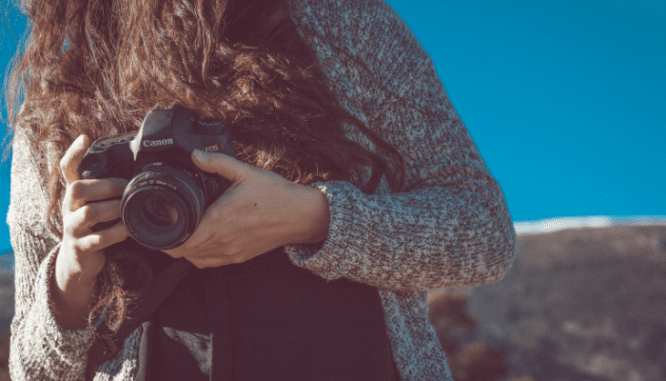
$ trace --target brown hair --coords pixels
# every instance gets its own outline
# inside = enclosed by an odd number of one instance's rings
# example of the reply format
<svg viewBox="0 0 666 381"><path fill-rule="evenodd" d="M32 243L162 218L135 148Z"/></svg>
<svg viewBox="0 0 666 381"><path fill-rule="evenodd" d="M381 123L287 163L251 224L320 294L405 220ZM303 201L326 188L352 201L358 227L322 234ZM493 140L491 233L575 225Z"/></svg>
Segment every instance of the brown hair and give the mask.
<svg viewBox="0 0 666 381"><path fill-rule="evenodd" d="M22 55L18 56L10 75L6 93L10 124L27 132L33 152L40 152L48 165L48 228L62 238L61 204L65 186L58 164L65 151L78 135L86 134L94 140L104 136L137 130L147 112L154 108L178 104L198 112L202 117L224 121L232 134L240 160L277 173L295 183L310 184L316 181L343 180L353 182L365 193L373 193L384 173L393 191L399 190L404 180L404 168L398 151L340 105L314 53L299 36L283 0L22 0L22 8L30 20L30 32ZM113 332L117 332L131 303L147 285L152 271L144 258L124 255L107 255L107 264L99 277L100 299L91 312L89 321L105 307L109 309L104 322ZM343 125L354 126L368 137L387 159L346 138ZM365 183L361 183L360 166L371 167L371 176ZM12 108L20 102L20 94L25 98L18 113Z"/></svg>

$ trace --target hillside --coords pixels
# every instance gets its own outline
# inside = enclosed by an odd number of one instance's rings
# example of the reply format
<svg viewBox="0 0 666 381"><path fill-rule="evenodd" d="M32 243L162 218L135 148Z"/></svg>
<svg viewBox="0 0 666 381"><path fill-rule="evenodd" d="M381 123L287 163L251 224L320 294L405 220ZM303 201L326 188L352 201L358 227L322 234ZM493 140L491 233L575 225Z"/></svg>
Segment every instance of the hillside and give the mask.
<svg viewBox="0 0 666 381"><path fill-rule="evenodd" d="M513 267L504 280L498 283L469 289L442 290L431 294L431 319L444 341L458 340L460 346L474 342L484 342L489 348L499 350L504 354L503 364L507 370L506 377L486 379L508 379L529 375L534 381L603 381L666 381L666 226L615 226L600 228L572 229L543 234L519 236L519 254ZM464 302L466 296L467 306L462 305L457 316L468 316L471 322L453 326L444 319L446 306Z"/></svg>

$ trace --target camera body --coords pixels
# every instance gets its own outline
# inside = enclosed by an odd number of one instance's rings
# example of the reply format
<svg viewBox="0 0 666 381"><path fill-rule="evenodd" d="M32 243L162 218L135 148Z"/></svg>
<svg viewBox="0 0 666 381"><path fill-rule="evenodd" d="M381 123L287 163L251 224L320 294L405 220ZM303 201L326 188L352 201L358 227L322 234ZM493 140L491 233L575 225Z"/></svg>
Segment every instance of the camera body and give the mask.
<svg viewBox="0 0 666 381"><path fill-rule="evenodd" d="M220 175L203 171L197 168L191 160L191 153L196 149L211 152L219 152L236 158L232 138L222 122L200 121L195 113L180 106L167 109L154 109L147 114L138 132L125 133L101 138L94 142L83 157L79 170L82 179L100 179L116 177L129 180L121 199L121 218L132 238L145 247L157 250L171 249L182 245L196 229L206 208L218 198L229 186L231 182ZM98 231L114 225L117 221L96 224L92 229Z"/></svg>

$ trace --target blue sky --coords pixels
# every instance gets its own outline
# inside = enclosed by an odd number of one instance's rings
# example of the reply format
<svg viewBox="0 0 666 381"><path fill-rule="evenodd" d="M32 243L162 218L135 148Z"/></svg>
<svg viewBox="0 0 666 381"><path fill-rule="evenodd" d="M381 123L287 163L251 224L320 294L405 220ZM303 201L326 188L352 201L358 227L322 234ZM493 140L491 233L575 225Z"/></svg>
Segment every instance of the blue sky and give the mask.
<svg viewBox="0 0 666 381"><path fill-rule="evenodd" d="M666 3L615 3L607 1L540 1L387 0L410 26L432 58L453 103L478 146L491 171L503 188L514 221L529 221L569 216L666 216ZM4 68L16 48L8 26L18 38L25 27L15 9L9 9L8 19L2 20L0 65ZM0 210L6 211L9 191L9 166L7 162L0 170ZM0 223L0 251L10 250L7 227Z"/></svg>

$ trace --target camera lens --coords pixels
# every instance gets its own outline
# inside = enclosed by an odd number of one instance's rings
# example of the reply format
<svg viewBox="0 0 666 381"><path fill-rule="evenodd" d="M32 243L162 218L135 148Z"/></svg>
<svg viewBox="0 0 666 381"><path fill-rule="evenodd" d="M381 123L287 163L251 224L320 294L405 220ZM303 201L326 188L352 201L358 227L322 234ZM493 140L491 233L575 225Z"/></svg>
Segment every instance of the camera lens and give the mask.
<svg viewBox="0 0 666 381"><path fill-rule="evenodd" d="M155 163L147 166L134 177L128 185L121 201L122 219L131 236L142 245L157 250L171 249L180 245L189 237L199 224L204 208L204 194L201 186L190 173L165 165Z"/></svg>
<svg viewBox="0 0 666 381"><path fill-rule="evenodd" d="M176 200L170 195L166 193L158 191L155 191L145 198L141 211L143 216L150 224L161 227L166 227L174 225L178 221L179 207Z"/></svg>

